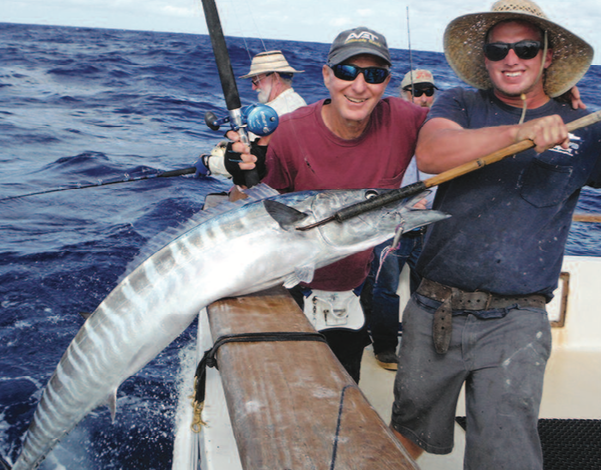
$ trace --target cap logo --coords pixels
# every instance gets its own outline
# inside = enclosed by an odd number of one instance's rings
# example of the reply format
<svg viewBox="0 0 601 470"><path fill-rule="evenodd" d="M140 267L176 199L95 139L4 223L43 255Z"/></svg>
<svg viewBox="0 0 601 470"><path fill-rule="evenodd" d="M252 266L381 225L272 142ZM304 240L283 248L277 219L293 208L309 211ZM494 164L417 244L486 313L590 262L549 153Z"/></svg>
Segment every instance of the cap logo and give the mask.
<svg viewBox="0 0 601 470"><path fill-rule="evenodd" d="M350 34L349 35L345 41L345 43L347 43L351 41L361 40L365 40L376 43L379 43L379 39L378 36L367 31L364 31L358 34L354 33L354 32Z"/></svg>

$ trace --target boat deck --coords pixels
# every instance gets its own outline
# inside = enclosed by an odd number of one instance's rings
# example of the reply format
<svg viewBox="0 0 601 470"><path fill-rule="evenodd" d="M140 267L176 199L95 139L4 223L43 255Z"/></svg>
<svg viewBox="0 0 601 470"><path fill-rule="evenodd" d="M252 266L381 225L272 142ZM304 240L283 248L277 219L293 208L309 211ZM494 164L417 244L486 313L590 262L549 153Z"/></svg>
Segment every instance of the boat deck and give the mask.
<svg viewBox="0 0 601 470"><path fill-rule="evenodd" d="M594 310L596 292L594 284L601 269L601 258L566 257L563 268L564 275L553 303L549 305L549 316L553 326L553 350L547 365L540 414L540 419L601 420L601 403L598 399L601 394L601 381L597 373L601 368L601 317ZM386 423L390 422L393 398L392 393L395 373L381 368L376 361L370 346L364 353L360 388ZM454 470L463 468L463 454L465 443L465 432L457 422L455 428L455 447L452 453L444 456L424 454L416 462L422 470ZM465 417L464 395L462 390L456 414ZM401 283L399 293L402 300L408 296ZM598 441L590 442L590 447L598 449ZM596 428L601 428L601 423L596 423ZM594 466L585 468L600 468Z"/></svg>
<svg viewBox="0 0 601 470"><path fill-rule="evenodd" d="M601 428L601 418L601 404L598 399L601 394L601 381L596 375L601 366L601 315L597 315L596 299L597 277L601 269L601 257L565 257L560 286L556 293L556 299L548 307L553 335L553 350L547 366L540 416L544 425L553 432L540 434L543 441L543 453L547 458L546 448L553 451L552 461L545 463L545 470L576 468L580 470L601 468L601 449L598 444ZM194 439L200 438L201 467L205 470L256 468L241 465L238 455L239 444L233 436L219 371L210 368L207 372L207 398L210 390L216 394L207 401L203 416L212 424ZM381 438L389 433L386 426L390 421L395 373L381 368L375 359L370 346L364 353L359 387L375 411L374 420L382 422ZM465 435L463 428L455 424L455 447L452 453L444 456L424 454L416 461L421 470L462 469ZM199 353L211 347L213 341L206 315L201 315ZM251 384L255 387L274 387L272 374L252 374ZM457 417L465 416L463 392L458 400ZM231 402L233 410L250 403L246 398ZM406 284L402 281L400 287L401 305L408 295ZM596 463L583 465L579 463L581 457L590 457ZM587 420L584 427L594 426L592 432L582 432L583 424L575 420ZM197 468L193 465L176 465L174 460L174 470ZM262 432L262 426L254 426L252 433ZM295 374L296 366L282 370ZM301 408L307 412L313 409L313 404ZM330 366L333 371L340 368L339 364ZM290 405L289 397L285 397L286 406ZM246 315L255 309L246 309ZM284 449L290 446L281 442ZM359 468L354 464L347 468ZM196 462L194 456L189 462ZM274 426L266 426L272 431ZM573 445L574 437L578 441ZM361 468L373 468L365 465Z"/></svg>

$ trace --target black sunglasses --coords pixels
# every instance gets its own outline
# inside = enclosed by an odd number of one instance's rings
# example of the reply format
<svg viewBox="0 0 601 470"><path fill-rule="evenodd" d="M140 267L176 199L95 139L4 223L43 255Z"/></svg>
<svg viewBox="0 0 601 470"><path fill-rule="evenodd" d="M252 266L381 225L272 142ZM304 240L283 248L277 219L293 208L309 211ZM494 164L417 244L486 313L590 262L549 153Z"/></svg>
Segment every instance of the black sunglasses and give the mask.
<svg viewBox="0 0 601 470"><path fill-rule="evenodd" d="M363 68L352 64L339 64L337 65L330 65L330 67L333 71L336 78L347 81L354 81L360 73L362 73L366 82L369 84L380 84L384 82L391 72L388 69L379 67L367 67Z"/></svg>
<svg viewBox="0 0 601 470"><path fill-rule="evenodd" d="M513 49L518 58L525 60L533 59L537 55L541 48L541 42L532 40L523 40L515 43L507 43L499 42L486 44L484 47L484 54L490 61L499 61L505 58L508 54L510 49Z"/></svg>
<svg viewBox="0 0 601 470"><path fill-rule="evenodd" d="M413 96L416 97L421 97L423 93L424 94L428 97L429 97L433 96L434 92L434 88L427 88L425 89L414 89ZM411 88L409 87L404 89L407 91L411 93Z"/></svg>

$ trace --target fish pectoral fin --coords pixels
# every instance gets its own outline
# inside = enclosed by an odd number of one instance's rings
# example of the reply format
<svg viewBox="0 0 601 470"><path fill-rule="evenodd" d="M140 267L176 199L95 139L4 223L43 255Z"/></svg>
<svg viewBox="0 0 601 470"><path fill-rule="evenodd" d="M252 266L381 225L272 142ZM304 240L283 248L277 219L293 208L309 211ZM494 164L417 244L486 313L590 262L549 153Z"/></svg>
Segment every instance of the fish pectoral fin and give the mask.
<svg viewBox="0 0 601 470"><path fill-rule="evenodd" d="M314 266L301 266L303 267L296 268L292 274L284 281L284 287L291 288L295 286L301 282L310 283L313 279L315 270Z"/></svg>
<svg viewBox="0 0 601 470"><path fill-rule="evenodd" d="M87 321L92 314L93 313L87 312L79 312L80 315Z"/></svg>
<svg viewBox="0 0 601 470"><path fill-rule="evenodd" d="M111 421L114 423L116 415L117 395L117 389L115 389L115 390L111 392L107 398L107 405L109 408L111 416Z"/></svg>
<svg viewBox="0 0 601 470"><path fill-rule="evenodd" d="M279 202L267 199L263 201L264 206L269 215L279 224L282 229L287 230L291 228L295 224L309 217L309 215Z"/></svg>

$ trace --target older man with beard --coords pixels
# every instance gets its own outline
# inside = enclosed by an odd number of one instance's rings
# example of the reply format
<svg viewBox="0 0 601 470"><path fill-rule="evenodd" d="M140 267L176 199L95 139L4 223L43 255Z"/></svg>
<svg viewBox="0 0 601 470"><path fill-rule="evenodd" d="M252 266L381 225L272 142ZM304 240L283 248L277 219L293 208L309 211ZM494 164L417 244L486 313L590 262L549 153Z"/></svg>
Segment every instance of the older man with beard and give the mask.
<svg viewBox="0 0 601 470"><path fill-rule="evenodd" d="M249 73L239 78L250 78L252 83L252 89L258 93L257 99L261 103L272 107L280 117L306 105L305 101L292 87L293 76L304 71L295 69L290 65L281 51L273 50L257 54L252 60ZM224 165L223 158L228 141L221 141L209 154L205 154L200 157L197 167L201 175L219 175L231 177L231 175ZM265 136L261 137L249 132L249 139L259 145L267 145L271 136Z"/></svg>
<svg viewBox="0 0 601 470"><path fill-rule="evenodd" d="M239 78L250 78L252 82L252 89L258 93L258 101L271 107L281 116L307 104L305 101L292 87L292 81L294 74L304 72L295 69L291 67L284 56L281 51L274 50L260 53L255 56L252 61L249 73Z"/></svg>

